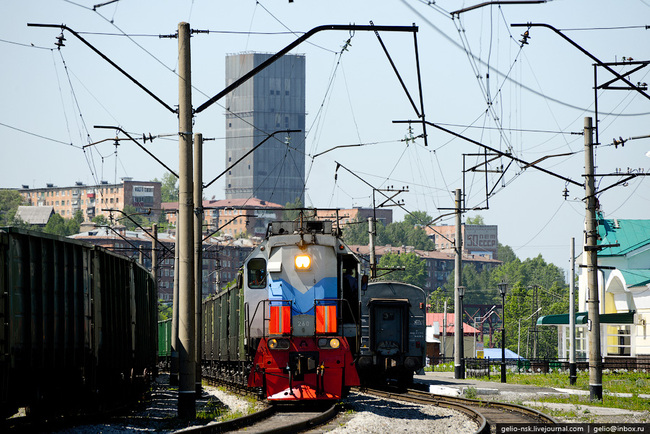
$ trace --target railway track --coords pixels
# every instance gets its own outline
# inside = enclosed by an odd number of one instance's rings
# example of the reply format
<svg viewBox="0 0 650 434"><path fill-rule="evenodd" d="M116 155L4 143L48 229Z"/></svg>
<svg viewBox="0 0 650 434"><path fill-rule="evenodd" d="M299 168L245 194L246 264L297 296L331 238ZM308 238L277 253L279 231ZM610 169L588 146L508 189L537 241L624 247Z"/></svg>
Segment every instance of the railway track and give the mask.
<svg viewBox="0 0 650 434"><path fill-rule="evenodd" d="M295 407L271 406L250 415L228 421L194 427L183 430L184 433L218 433L237 432L243 429L248 433L265 434L300 433L311 429L332 420L338 413L340 406L336 404L323 408L304 407L297 410Z"/></svg>
<svg viewBox="0 0 650 434"><path fill-rule="evenodd" d="M445 396L414 390L399 393L384 390L368 389L357 389L361 392L384 398L388 398L426 405L434 405L453 409L461 412L477 423L478 428L476 432L482 434L496 431L496 423L506 423L555 424L556 422L553 418L535 410L514 404L492 401L485 401L466 398Z"/></svg>

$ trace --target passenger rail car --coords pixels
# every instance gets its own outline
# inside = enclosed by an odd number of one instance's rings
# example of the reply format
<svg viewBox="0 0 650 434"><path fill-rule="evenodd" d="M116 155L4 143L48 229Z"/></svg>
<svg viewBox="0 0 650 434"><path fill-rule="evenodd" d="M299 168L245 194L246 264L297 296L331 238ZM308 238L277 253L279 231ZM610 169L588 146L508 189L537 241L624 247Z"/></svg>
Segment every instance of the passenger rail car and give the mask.
<svg viewBox="0 0 650 434"><path fill-rule="evenodd" d="M155 366L156 345L157 293L151 274L133 261L99 247L61 237L12 228L0 228L0 378L0 410L6 418L22 406L32 413L58 415L72 408L81 410L89 405L104 406L142 395L148 375Z"/></svg>
<svg viewBox="0 0 650 434"><path fill-rule="evenodd" d="M332 230L331 222L308 221L301 224L296 222L274 222L269 225L266 238L246 259L237 285L206 300L203 305L204 328L203 333L203 368L207 373L258 389L270 401L339 400L351 386L360 385L353 355L357 352L359 327L359 260Z"/></svg>
<svg viewBox="0 0 650 434"><path fill-rule="evenodd" d="M367 385L384 384L391 380L402 386L407 386L412 383L414 373L423 370L426 354L426 294L420 287L398 282L380 281L371 283L361 293L361 338L360 350L357 364L362 383Z"/></svg>

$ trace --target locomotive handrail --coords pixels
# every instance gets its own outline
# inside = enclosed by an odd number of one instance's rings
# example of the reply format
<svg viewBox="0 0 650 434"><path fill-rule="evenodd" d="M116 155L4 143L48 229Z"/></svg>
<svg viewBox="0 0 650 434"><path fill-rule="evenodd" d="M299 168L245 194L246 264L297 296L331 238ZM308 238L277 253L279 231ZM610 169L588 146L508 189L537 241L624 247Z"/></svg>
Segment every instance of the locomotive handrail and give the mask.
<svg viewBox="0 0 650 434"><path fill-rule="evenodd" d="M267 323L271 319L266 317L266 311L265 307L267 302L270 308L271 301L272 302L289 303L290 306L293 307L293 300L277 300L265 299L258 302L252 317L248 323L249 333L250 337L250 325L256 317L260 304L263 304L263 310L262 337L265 338L267 337Z"/></svg>

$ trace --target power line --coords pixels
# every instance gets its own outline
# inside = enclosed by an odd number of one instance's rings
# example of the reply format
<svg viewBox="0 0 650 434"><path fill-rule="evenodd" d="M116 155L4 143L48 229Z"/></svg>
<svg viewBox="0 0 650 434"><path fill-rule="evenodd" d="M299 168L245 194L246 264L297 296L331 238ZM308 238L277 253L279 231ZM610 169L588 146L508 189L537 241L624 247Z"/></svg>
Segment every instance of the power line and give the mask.
<svg viewBox="0 0 650 434"><path fill-rule="evenodd" d="M72 143L63 141L48 137L38 134L27 131L10 125L6 124L0 122L0 125L20 132L33 136L40 138L57 143L62 144L73 147L79 149L83 149L79 146L77 146Z"/></svg>
<svg viewBox="0 0 650 434"><path fill-rule="evenodd" d="M463 47L439 28L430 20L410 5L408 4L406 0L401 0L402 3L427 24L441 36L455 47L462 50ZM506 78L514 84L538 96L561 105L567 107L585 112L590 111L586 109L560 100L546 95L511 78ZM644 116L650 114L650 112L646 112L642 113L621 114L609 113L600 113L606 115L614 115L628 117ZM497 69L492 69L498 74L504 77L508 77L504 73ZM476 57L477 61L485 66L486 65L484 61Z"/></svg>

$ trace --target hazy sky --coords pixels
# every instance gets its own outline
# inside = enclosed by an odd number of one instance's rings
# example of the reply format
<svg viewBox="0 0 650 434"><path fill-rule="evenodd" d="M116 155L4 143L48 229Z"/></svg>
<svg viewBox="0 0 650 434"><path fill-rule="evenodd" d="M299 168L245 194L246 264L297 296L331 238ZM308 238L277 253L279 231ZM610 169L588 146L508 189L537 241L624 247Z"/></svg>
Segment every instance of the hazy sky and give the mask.
<svg viewBox="0 0 650 434"><path fill-rule="evenodd" d="M122 0L92 9L102 1L4 1L0 2L0 47L2 54L0 104L0 187L89 184L102 180L113 182L127 176L140 180L160 179L166 170L132 142L122 141L114 147L115 131L93 128L97 125L117 125L134 134L171 135L145 144L148 149L176 171L178 164L178 117L137 87L68 31L62 50L52 49L61 29L28 27L27 23L66 24L173 108L178 102L177 40L158 36L175 34L179 22L188 21L192 29L211 31L192 35L193 104L195 108L224 88L225 54L249 51L275 53L312 28L326 24L418 25L417 39L426 119L481 143L529 162L554 154L539 165L579 184L584 180L583 131L584 116L594 116L594 62L550 29L532 26L528 43L521 48L523 28L509 26L513 23L546 23L555 27L603 62L650 60L650 0L601 1L554 1L543 4L490 6L466 12L452 20L451 12L476 3L454 1L382 0L302 0L172 1ZM468 207L485 207L486 188L492 192L488 209L470 212L463 217L481 215L487 224L499 225L499 241L512 247L521 259L542 254L546 260L567 269L570 237L575 237L578 252L583 241L584 190L570 182L512 163L503 177L494 170L511 164L507 157L491 161L487 182L483 172L461 172L478 164L476 155L482 148L430 127L427 148L421 136L423 127L392 122L418 118L373 32L328 31L317 34L292 52L307 55L307 205L319 207L372 206L372 189L341 168L335 181L336 161L378 188L409 186L409 193L399 195L408 211L421 210L436 218L453 206L453 189L465 187ZM615 149L611 139L650 135L650 99L629 90L598 90L600 147L596 151L597 174L650 168L650 139L635 139ZM640 177L603 193L598 199L607 218L638 219L650 217L650 181ZM224 170L225 99L195 116L194 130L213 140L205 142L204 175L206 182ZM414 41L412 33L381 33L381 37L419 110ZM650 82L649 67L630 74L631 82ZM223 182L217 182L206 191L206 197L224 198ZM599 86L613 77L601 67L597 71ZM620 180L616 176L597 179L600 189ZM364 145L341 148L313 157L337 145ZM632 70L630 65L613 67L622 73ZM440 221L453 224L453 216ZM398 220L405 213L396 209Z"/></svg>

